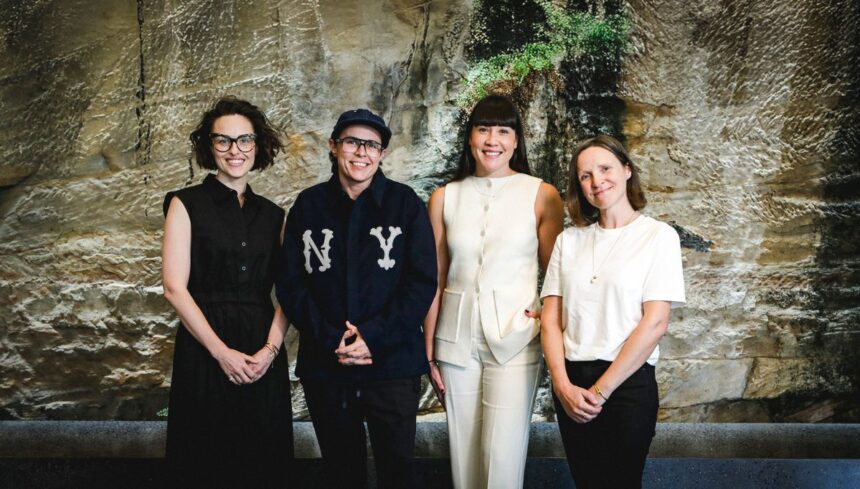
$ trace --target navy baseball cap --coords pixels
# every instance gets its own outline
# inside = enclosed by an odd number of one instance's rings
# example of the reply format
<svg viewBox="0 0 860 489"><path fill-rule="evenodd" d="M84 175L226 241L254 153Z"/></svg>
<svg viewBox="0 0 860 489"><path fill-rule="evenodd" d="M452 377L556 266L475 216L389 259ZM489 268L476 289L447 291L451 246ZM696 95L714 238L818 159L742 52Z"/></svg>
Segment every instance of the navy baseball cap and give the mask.
<svg viewBox="0 0 860 489"><path fill-rule="evenodd" d="M331 134L331 139L335 139L339 138L342 131L346 128L352 125L364 125L369 126L379 131L382 141L381 141L383 148L387 148L389 142L391 137L391 131L386 125L383 119L366 108L347 110L341 114L337 121Z"/></svg>

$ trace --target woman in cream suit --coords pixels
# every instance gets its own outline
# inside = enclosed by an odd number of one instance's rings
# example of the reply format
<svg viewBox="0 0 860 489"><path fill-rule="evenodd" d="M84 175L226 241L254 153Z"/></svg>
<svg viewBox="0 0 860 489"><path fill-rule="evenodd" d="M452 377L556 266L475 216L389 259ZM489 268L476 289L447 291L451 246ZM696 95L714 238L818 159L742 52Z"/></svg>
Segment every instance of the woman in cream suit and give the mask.
<svg viewBox="0 0 860 489"><path fill-rule="evenodd" d="M433 385L447 412L454 488L522 488L531 416L541 365L537 287L539 267L546 268L555 240L563 226L563 207L557 189L530 175L521 119L511 100L501 96L488 96L476 104L466 125L458 172L451 183L433 192L428 209L436 241L440 287L425 321L425 340Z"/></svg>

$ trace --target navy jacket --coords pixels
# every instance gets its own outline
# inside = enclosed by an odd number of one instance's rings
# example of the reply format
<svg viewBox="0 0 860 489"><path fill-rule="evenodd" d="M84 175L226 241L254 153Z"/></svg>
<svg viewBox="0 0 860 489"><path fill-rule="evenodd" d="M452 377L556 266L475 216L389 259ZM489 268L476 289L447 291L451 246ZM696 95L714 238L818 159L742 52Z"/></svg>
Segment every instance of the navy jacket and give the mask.
<svg viewBox="0 0 860 489"><path fill-rule="evenodd" d="M350 384L419 376L428 370L422 330L422 321L435 295L437 284L437 270L434 238L425 205L410 187L387 179L380 169L369 187L354 201L344 192L336 174L327 182L310 187L299 194L288 215L283 245L283 265L276 282L277 297L289 321L299 330L300 336L296 373L302 379L323 380ZM338 363L334 352L342 338L347 320L357 327L372 354L373 364L366 366L344 366Z"/></svg>

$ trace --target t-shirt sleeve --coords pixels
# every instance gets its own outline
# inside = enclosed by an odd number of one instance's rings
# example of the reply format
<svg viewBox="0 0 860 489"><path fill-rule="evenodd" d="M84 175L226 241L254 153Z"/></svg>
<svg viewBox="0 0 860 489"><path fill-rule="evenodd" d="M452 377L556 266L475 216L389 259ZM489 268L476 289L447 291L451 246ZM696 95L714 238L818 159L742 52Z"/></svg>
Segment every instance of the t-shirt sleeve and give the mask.
<svg viewBox="0 0 860 489"><path fill-rule="evenodd" d="M562 265L562 252L564 231L557 238L548 264L541 292L542 299L548 296L562 296L562 281L561 277Z"/></svg>
<svg viewBox="0 0 860 489"><path fill-rule="evenodd" d="M643 290L643 302L656 300L669 301L672 308L680 307L686 302L685 295L680 242L677 232L670 225L663 224L655 240L655 253L645 278Z"/></svg>

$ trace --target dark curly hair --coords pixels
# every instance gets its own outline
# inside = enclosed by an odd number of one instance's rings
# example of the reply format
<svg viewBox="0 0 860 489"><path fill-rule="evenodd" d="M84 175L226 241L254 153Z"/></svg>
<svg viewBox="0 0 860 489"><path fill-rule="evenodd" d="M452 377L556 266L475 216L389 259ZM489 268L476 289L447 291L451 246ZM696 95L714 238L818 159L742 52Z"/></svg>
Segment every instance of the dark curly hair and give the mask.
<svg viewBox="0 0 860 489"><path fill-rule="evenodd" d="M616 139L607 135L599 135L585 141L578 146L574 153L570 164L566 199L569 215L576 226L587 226L597 221L599 217L599 210L590 204L583 194L580 187L577 168L578 158L583 151L592 147L600 147L612 153L619 162L630 169L631 175L626 184L626 192L628 200L634 210L640 210L646 206L647 200L641 187L638 169L633 163L623 145Z"/></svg>
<svg viewBox="0 0 860 489"><path fill-rule="evenodd" d="M527 156L526 146L522 121L520 114L510 98L500 95L489 95L478 102L473 109L464 128L463 136L463 144L456 173L452 181L458 181L476 173L476 163L472 154L469 141L472 129L477 126L501 126L513 128L517 138L517 146L513 153L509 164L510 168L519 173L530 174Z"/></svg>
<svg viewBox="0 0 860 489"><path fill-rule="evenodd" d="M225 96L220 99L207 111L203 115L199 123L190 136L196 162L201 168L209 170L216 170L217 168L212 151L210 136L214 122L220 117L230 115L240 115L246 117L252 124L256 137L256 154L254 164L251 170L261 170L271 165L275 157L283 148L280 131L271 124L265 115L257 106L233 96Z"/></svg>

